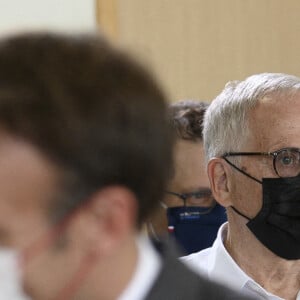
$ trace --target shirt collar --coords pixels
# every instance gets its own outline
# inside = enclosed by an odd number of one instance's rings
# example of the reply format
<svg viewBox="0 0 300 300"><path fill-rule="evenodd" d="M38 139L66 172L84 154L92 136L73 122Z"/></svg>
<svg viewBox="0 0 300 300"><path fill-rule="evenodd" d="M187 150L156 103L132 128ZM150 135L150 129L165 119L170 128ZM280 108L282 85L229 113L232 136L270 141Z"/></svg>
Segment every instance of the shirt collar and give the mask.
<svg viewBox="0 0 300 300"><path fill-rule="evenodd" d="M141 233L136 239L136 243L138 251L138 259L136 269L134 274L131 280L124 291L122 293L116 300L137 300L144 299L154 283L154 282L157 277L162 265L161 259L159 255L155 250L146 236Z"/></svg>
<svg viewBox="0 0 300 300"><path fill-rule="evenodd" d="M272 294L267 291L256 282L243 271L232 258L225 248L224 243L227 236L228 222L225 222L220 228L216 239L212 247L212 251L213 255L209 258L208 267L208 274L209 278L214 279L234 289L247 292L251 295L258 294L267 299L279 300L283 299ZM296 299L300 300L300 290ZM250 290L255 291L255 293L249 292Z"/></svg>
<svg viewBox="0 0 300 300"><path fill-rule="evenodd" d="M238 290L241 290L249 280L253 281L248 275L241 270L229 254L226 249L224 245L225 240L227 235L227 231L228 223L224 223L219 230L217 237L212 247L212 251L215 255L212 256L208 267L208 274L210 278L214 278L231 287ZM223 276L225 272L226 276Z"/></svg>

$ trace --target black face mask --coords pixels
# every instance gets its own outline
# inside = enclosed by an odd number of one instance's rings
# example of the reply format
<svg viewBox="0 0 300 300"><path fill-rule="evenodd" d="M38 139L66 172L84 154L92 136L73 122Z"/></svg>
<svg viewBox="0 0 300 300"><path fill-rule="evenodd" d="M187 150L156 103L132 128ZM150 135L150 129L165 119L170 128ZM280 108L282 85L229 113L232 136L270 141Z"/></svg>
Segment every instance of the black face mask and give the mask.
<svg viewBox="0 0 300 300"><path fill-rule="evenodd" d="M232 207L237 213L249 220L247 226L262 244L275 254L285 259L292 260L300 259L300 176L285 178L263 178L262 183L256 179L255 180L262 184L263 192L263 201L262 208L252 220L237 210L236 208ZM244 174L253 179L251 176L242 172Z"/></svg>

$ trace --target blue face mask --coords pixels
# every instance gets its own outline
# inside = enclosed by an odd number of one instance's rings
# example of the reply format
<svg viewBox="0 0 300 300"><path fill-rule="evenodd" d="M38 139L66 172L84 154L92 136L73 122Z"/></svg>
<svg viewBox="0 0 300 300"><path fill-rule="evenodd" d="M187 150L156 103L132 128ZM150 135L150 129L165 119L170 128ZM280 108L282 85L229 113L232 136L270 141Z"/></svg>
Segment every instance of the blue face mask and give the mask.
<svg viewBox="0 0 300 300"><path fill-rule="evenodd" d="M227 220L225 208L216 203L214 206L209 208L196 206L184 206L167 208L168 228L170 235L174 237L181 247L186 255L188 254L199 251L212 245L217 235L219 227Z"/></svg>

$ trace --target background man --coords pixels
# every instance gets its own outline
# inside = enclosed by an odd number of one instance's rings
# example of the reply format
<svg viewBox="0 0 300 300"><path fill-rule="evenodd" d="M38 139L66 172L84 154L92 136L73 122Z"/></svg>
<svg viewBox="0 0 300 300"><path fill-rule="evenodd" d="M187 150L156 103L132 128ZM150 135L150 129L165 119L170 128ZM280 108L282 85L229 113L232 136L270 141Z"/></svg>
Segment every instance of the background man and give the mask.
<svg viewBox="0 0 300 300"><path fill-rule="evenodd" d="M186 299L223 299L226 294L230 300L236 296L230 292L201 279L189 271L164 249L162 256L157 253L147 239L140 235L140 226L162 197L169 172L172 144L167 124L164 97L153 81L142 68L100 39L84 36L67 37L44 34L28 34L2 40L0 44L0 275L0 298L7 300L27 299L24 293L36 300L63 299L89 300Z"/></svg>
<svg viewBox="0 0 300 300"><path fill-rule="evenodd" d="M173 175L167 186L164 198L155 215L148 223L148 229L151 235L157 239L161 236L166 235L169 230L170 235L174 236L185 254L192 253L211 246L216 237L218 229L222 223L226 222L226 216L225 209L215 202L212 196L206 171L203 147L202 129L204 114L208 106L208 103L198 101L188 100L171 104L169 110L169 116L171 127L175 134L176 141L174 151L174 168Z"/></svg>
<svg viewBox="0 0 300 300"><path fill-rule="evenodd" d="M212 103L208 109L204 124L204 141L208 164L208 171L214 197L218 202L227 207L228 223L221 227L213 247L187 257L185 261L210 278L218 280L234 288L253 295L258 299L300 299L300 180L300 79L291 75L266 73L252 76L241 82L228 83L223 91Z"/></svg>

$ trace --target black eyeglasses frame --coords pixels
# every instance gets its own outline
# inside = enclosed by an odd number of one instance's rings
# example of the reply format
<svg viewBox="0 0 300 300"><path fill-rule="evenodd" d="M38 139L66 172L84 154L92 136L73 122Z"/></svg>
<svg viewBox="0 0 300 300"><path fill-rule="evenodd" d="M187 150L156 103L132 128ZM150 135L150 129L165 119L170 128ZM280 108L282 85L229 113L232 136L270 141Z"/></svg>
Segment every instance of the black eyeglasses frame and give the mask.
<svg viewBox="0 0 300 300"><path fill-rule="evenodd" d="M294 151L299 153L300 156L300 149L295 147L287 147L271 152L228 152L224 153L221 157L226 160L229 164L235 168L237 168L235 165L225 158L228 158L226 157L239 156L272 156L273 158L273 168L276 174L280 177L281 177L278 172L276 166L276 159L279 154L284 151ZM259 180L246 173L243 170L237 169L246 175L257 181L261 183Z"/></svg>
<svg viewBox="0 0 300 300"><path fill-rule="evenodd" d="M176 196L183 200L184 206L186 206L186 200L191 197L194 196L201 197L202 195L205 196L212 196L212 193L210 189L203 189L201 190L192 192L184 193L178 193L170 191L165 191L166 194L168 194Z"/></svg>

